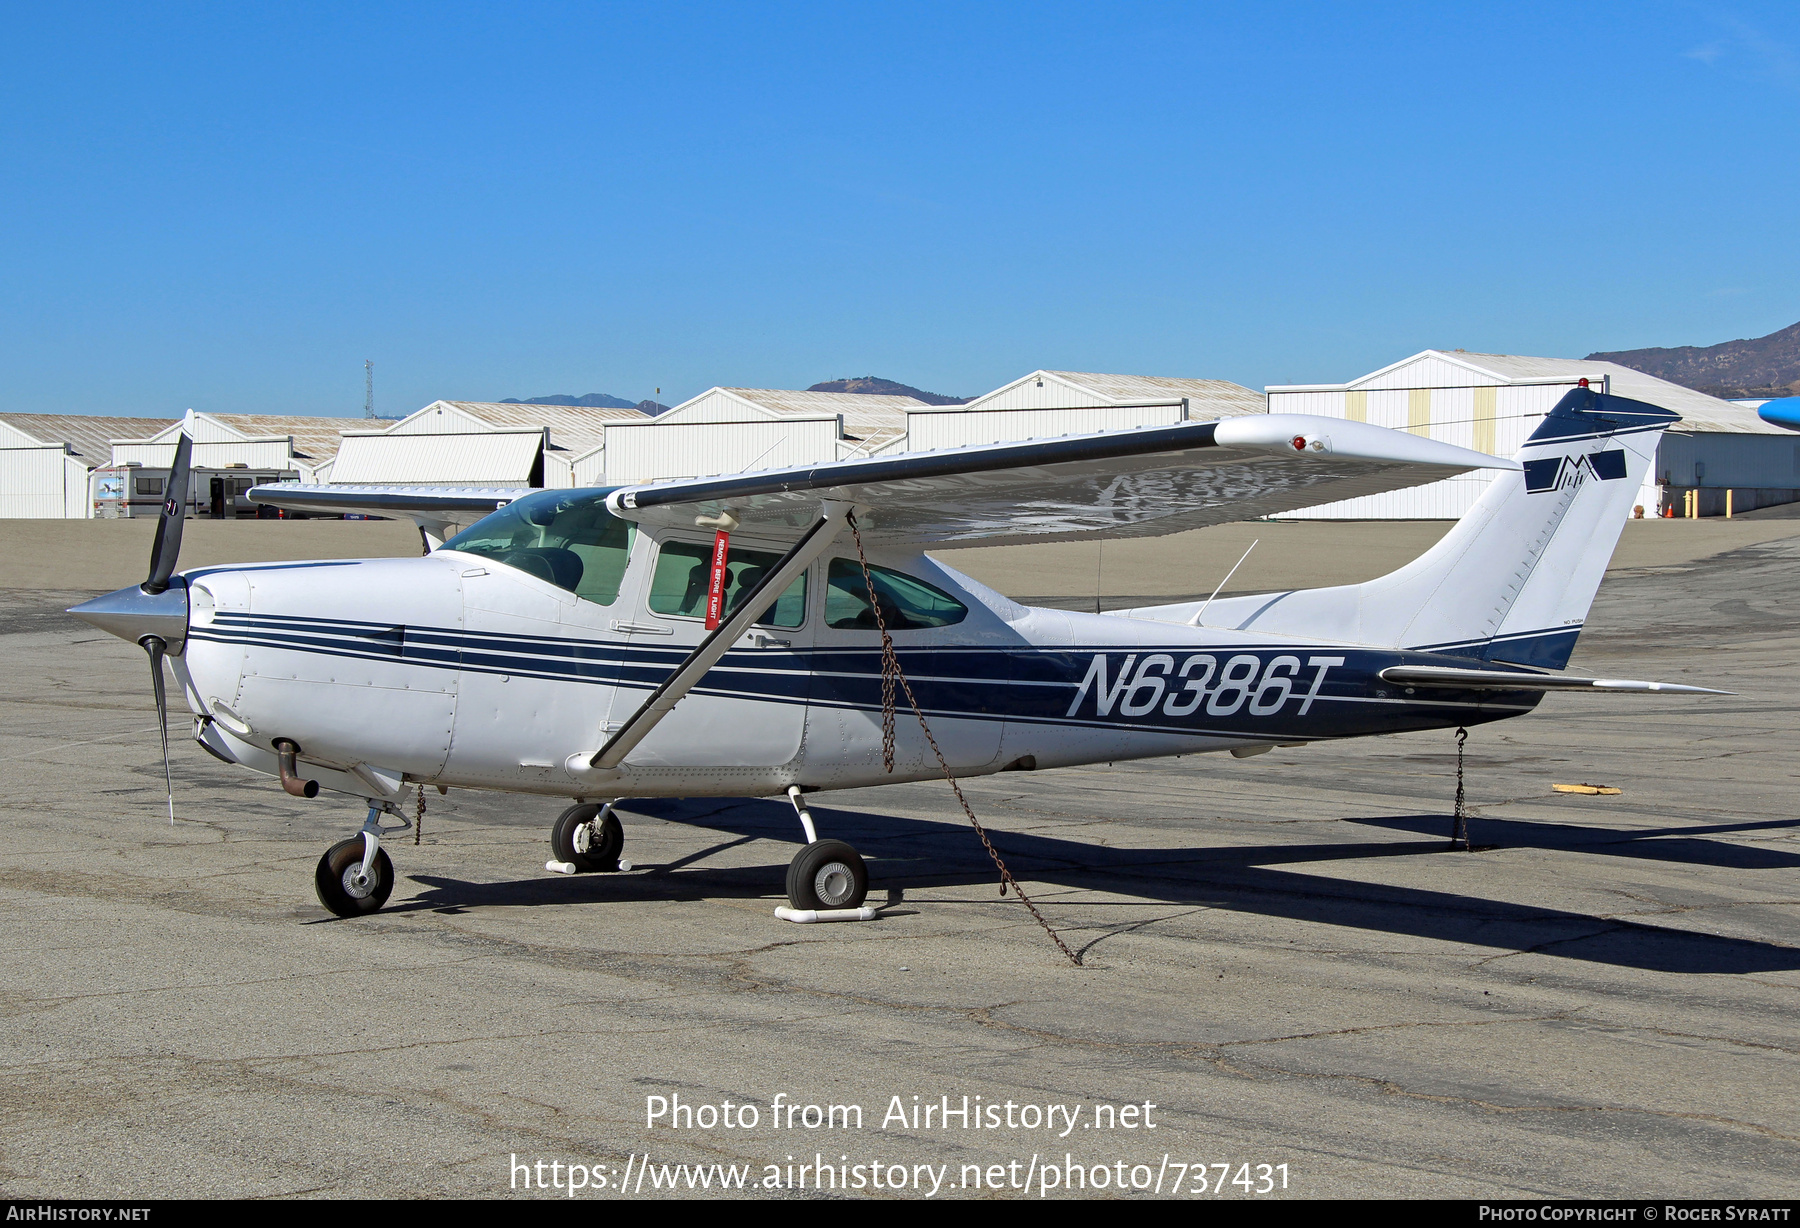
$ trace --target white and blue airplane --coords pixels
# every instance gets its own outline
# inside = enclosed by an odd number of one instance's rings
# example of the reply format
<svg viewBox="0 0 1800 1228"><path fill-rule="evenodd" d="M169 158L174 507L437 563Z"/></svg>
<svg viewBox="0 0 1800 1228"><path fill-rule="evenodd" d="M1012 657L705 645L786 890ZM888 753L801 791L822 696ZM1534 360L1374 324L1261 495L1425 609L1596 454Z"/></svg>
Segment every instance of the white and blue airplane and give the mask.
<svg viewBox="0 0 1800 1228"><path fill-rule="evenodd" d="M1565 676L1567 662L1660 435L1677 416L1654 406L1580 388L1562 399L1511 461L1363 423L1299 415L1261 415L620 488L522 491L263 486L251 501L317 512L356 511L415 518L429 552L423 557L176 569L190 442L182 435L146 582L79 605L70 612L149 651L168 760L162 660L169 660L203 748L310 798L323 789L368 803L363 831L325 851L314 878L320 902L343 917L379 910L395 883L381 821L414 786L497 790L570 799L552 834L555 870L618 870L623 836L610 805L622 797L789 796L806 839L786 878L795 911L857 909L869 887L865 863L847 843L818 837L803 797L811 791L1212 751L1248 756L1281 745L1482 723L1528 713L1547 691L1720 693L1689 686ZM1368 583L1091 614L1022 606L923 553L935 545L1158 535L1403 488L1478 469L1502 470L1459 524L1414 563ZM883 628L947 759L941 768L916 723L902 720L883 754Z"/></svg>

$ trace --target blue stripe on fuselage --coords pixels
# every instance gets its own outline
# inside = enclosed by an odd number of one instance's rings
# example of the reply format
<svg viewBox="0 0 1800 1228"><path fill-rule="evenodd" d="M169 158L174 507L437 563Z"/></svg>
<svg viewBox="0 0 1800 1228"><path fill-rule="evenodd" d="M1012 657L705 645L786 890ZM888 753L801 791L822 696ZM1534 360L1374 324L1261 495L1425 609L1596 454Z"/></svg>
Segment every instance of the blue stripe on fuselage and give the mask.
<svg viewBox="0 0 1800 1228"><path fill-rule="evenodd" d="M1541 696L1534 692L1407 691L1378 679L1379 670L1398 664L1446 664L1445 654L1467 659L1477 653L1449 645L1434 652L1340 646L1192 647L1092 645L1044 647L926 646L896 649L922 709L939 717L1283 741L1298 741L1493 720L1531 709ZM220 612L209 626L192 628L190 639L487 674L503 674L648 691L663 682L688 653L687 648L307 618ZM734 649L707 674L698 694L873 712L881 711L880 649L824 647L805 649ZM1188 682L1205 682L1198 702Z"/></svg>

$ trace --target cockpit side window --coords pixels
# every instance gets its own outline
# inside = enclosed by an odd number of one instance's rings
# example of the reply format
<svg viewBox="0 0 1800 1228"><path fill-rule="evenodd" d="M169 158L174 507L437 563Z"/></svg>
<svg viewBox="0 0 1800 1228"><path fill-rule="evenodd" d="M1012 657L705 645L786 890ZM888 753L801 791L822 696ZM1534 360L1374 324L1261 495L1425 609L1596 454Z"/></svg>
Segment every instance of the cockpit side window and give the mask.
<svg viewBox="0 0 1800 1228"><path fill-rule="evenodd" d="M921 580L872 564L869 570L883 622L889 631L920 629L953 625L967 617L968 608L945 592ZM825 623L835 629L878 629L875 614L869 603L869 586L858 561L839 558L830 561L825 602Z"/></svg>
<svg viewBox="0 0 1800 1228"><path fill-rule="evenodd" d="M636 532L636 525L612 515L605 506L606 491L543 491L517 500L481 520L446 543L444 548L479 555L532 575L600 605L611 605L617 600Z"/></svg>
<svg viewBox="0 0 1800 1228"><path fill-rule="evenodd" d="M658 614L704 618L711 576L712 546L669 540L661 548L654 571L648 601L649 608ZM724 599L724 613L729 616L755 588L765 574L781 560L778 553L731 546L728 553ZM796 629L803 624L806 602L806 573L802 572L757 620L759 624Z"/></svg>

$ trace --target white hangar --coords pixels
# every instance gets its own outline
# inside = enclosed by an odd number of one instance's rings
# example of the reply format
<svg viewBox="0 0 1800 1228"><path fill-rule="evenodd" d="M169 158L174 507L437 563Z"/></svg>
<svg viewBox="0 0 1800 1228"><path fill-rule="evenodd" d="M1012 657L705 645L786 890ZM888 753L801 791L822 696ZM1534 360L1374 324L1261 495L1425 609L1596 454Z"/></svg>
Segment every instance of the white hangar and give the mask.
<svg viewBox="0 0 1800 1228"><path fill-rule="evenodd" d="M87 518L95 515L97 494L106 486L103 515L117 512L141 494L151 507L161 504L161 480L171 463L181 420L173 419L86 415L0 414L0 518ZM339 418L197 413L193 465L197 474L230 470L241 491L254 480L315 480L318 469L333 457L344 420ZM255 476L238 476L236 471L248 471Z"/></svg>
<svg viewBox="0 0 1800 1228"><path fill-rule="evenodd" d="M1264 394L1230 381L1038 370L960 406L920 406L906 408L906 451L923 451L972 445L1209 420L1266 412Z"/></svg>
<svg viewBox="0 0 1800 1228"><path fill-rule="evenodd" d="M1498 456L1512 456L1552 406L1584 378L1595 389L1657 405L1681 415L1683 421L1664 435L1656 462L1638 498L1646 516L1684 513L1687 492L1698 489L1700 515L1723 514L1729 489L1736 512L1800 499L1800 445L1791 433L1762 422L1752 410L1609 362L1437 350L1426 350L1345 384L1268 386L1268 410L1345 418L1404 430ZM1485 470L1404 491L1340 502L1285 515L1284 519L1455 519L1467 512L1496 471Z"/></svg>
<svg viewBox="0 0 1800 1228"><path fill-rule="evenodd" d="M1265 412L1263 394L1226 381L1039 370L964 405L933 406L909 396L716 387L653 418L606 424L605 483L620 484L805 465L872 455L1133 428Z"/></svg>
<svg viewBox="0 0 1800 1228"><path fill-rule="evenodd" d="M90 473L112 463L112 438L159 430L172 424L170 420L160 419L64 414L0 413L0 518L87 518L91 516Z"/></svg>
<svg viewBox="0 0 1800 1228"><path fill-rule="evenodd" d="M611 485L805 465L869 455L901 445L907 434L909 412L929 407L912 397L831 392L715 387L656 416L607 424L604 481Z"/></svg>
<svg viewBox="0 0 1800 1228"><path fill-rule="evenodd" d="M382 429L355 429L355 420L336 419L343 438L334 463L315 479L336 484L428 484L513 487L526 486L561 488L602 484L605 479L606 427L648 419L641 410L439 400Z"/></svg>
<svg viewBox="0 0 1800 1228"><path fill-rule="evenodd" d="M316 481L320 472L331 463L339 446L339 434L348 420L342 417L196 413L191 463L195 469L244 468L295 475L300 481ZM155 424L160 428L148 434L121 435L112 440L110 464L115 467L133 465L166 470L172 463L182 420Z"/></svg>

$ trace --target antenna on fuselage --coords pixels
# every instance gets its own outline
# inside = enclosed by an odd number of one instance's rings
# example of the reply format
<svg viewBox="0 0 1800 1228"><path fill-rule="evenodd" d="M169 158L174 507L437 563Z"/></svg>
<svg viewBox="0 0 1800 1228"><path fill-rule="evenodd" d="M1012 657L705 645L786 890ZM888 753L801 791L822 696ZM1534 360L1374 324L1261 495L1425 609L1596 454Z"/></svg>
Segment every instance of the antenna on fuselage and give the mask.
<svg viewBox="0 0 1800 1228"><path fill-rule="evenodd" d="M1188 625L1198 627L1205 611L1253 550L1261 539L1255 539L1233 567L1218 584L1206 601L1189 621Z"/></svg>

